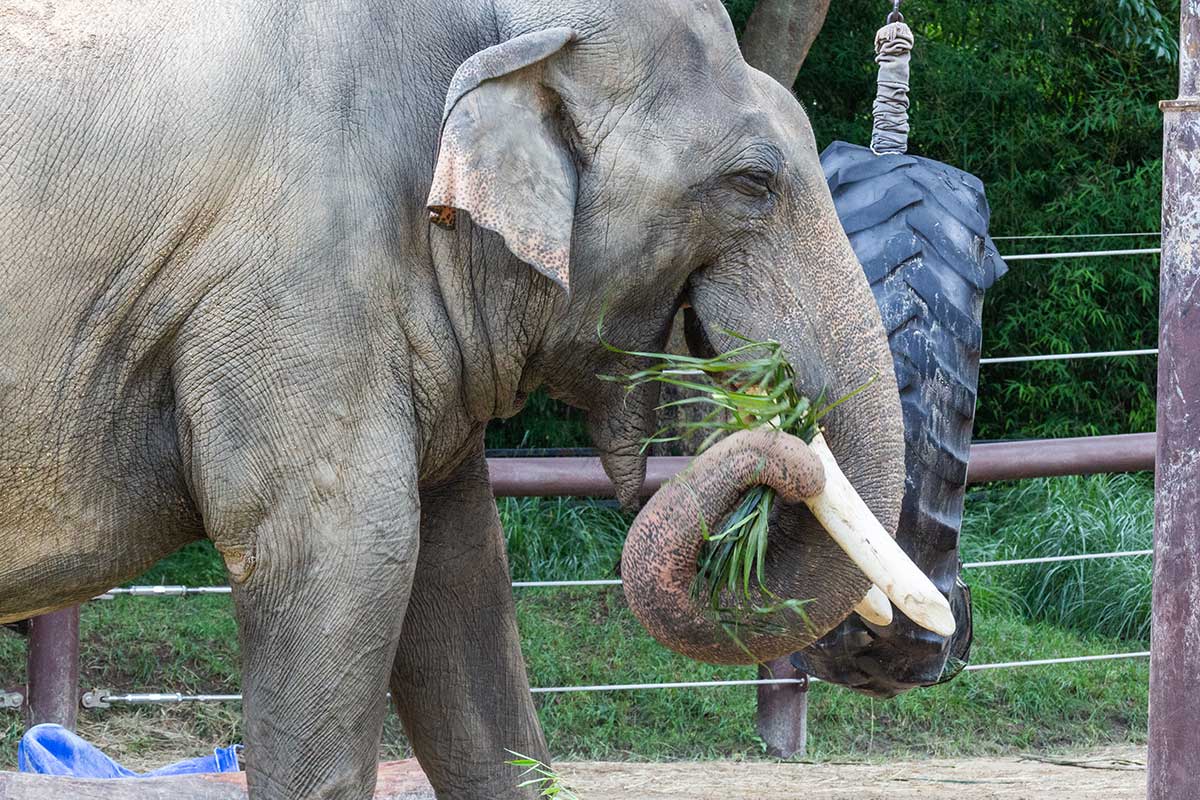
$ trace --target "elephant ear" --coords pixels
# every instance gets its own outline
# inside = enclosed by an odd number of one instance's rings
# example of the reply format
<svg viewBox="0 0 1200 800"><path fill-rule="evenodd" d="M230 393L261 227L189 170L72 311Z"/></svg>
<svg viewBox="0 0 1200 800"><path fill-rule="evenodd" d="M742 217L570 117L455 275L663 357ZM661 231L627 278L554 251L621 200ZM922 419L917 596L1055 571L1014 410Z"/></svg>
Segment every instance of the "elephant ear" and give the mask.
<svg viewBox="0 0 1200 800"><path fill-rule="evenodd" d="M569 291L569 261L578 177L573 160L559 128L559 97L541 82L545 61L575 38L570 28L554 28L521 35L475 54L459 67L449 88L444 111L438 157L428 201L431 222L449 230L455 226L456 210L467 211L472 222L500 234L510 252Z"/></svg>

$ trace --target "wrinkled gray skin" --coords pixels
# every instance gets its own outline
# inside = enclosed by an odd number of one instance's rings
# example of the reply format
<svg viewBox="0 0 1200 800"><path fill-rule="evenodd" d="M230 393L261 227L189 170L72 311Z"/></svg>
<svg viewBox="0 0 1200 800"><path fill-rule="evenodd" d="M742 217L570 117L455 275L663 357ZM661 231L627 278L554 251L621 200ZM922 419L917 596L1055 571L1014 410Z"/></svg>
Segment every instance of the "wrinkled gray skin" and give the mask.
<svg viewBox="0 0 1200 800"><path fill-rule="evenodd" d="M442 799L532 797L516 787L506 748L547 759L520 655L503 543L481 449L487 420L515 413L535 386L587 411L596 442L624 500L632 502L644 470L637 446L652 424L654 398L596 380L637 365L602 349L595 331L604 306L606 338L625 348L662 348L674 312L689 301L710 345L723 346L722 328L783 341L807 391L840 395L878 376L869 389L828 419L828 435L849 476L885 524L894 527L904 478L898 399L879 315L833 211L806 116L789 92L745 65L718 0L622 0L601 8L589 0L300 4L280 1L70 3L23 3L3 14L0 152L0 622L79 602L140 572L184 543L207 536L224 556L233 586L243 659L248 768L252 798L367 798L390 684L416 752ZM817 634L841 620L868 585L799 509L781 518L811 579ZM436 168L441 203L459 208L454 231L430 226L426 206Z"/></svg>

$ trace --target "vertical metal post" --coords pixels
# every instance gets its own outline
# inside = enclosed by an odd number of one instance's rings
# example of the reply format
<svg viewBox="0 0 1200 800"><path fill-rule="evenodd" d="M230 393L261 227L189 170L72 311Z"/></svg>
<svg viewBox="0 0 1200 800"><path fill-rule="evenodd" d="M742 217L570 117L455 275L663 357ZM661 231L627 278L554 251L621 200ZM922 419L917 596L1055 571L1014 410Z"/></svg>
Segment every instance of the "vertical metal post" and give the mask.
<svg viewBox="0 0 1200 800"><path fill-rule="evenodd" d="M1157 411L1157 461L1155 515L1155 548L1150 687L1150 720L1148 774L1148 800L1177 800L1200 797L1200 649L1196 644L1200 639L1200 95L1200 4L1195 0L1183 0L1181 11L1179 99L1161 103L1164 114L1164 157Z"/></svg>
<svg viewBox="0 0 1200 800"><path fill-rule="evenodd" d="M28 643L27 670L28 686L26 712L27 722L30 726L43 723L57 723L74 731L79 703L79 607L75 606L36 617L30 620Z"/></svg>
<svg viewBox="0 0 1200 800"><path fill-rule="evenodd" d="M784 657L759 666L759 679L782 679L793 678L805 680L800 684L758 685L756 724L757 732L767 746L768 755L778 758L789 758L795 755L804 755L806 751L808 687L807 675L793 666L789 657Z"/></svg>

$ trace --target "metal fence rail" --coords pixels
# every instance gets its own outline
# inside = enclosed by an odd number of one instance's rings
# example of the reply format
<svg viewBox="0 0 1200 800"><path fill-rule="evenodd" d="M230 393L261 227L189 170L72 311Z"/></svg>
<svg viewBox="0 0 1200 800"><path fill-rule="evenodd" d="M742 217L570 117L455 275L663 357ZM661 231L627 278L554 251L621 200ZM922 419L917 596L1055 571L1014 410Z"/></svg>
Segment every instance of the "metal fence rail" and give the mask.
<svg viewBox="0 0 1200 800"><path fill-rule="evenodd" d="M984 562L969 562L961 564L963 569L975 569L980 568L1065 562L1100 559L1106 559L1143 556L1149 556L1153 554L1152 548L1142 550L1120 551L1101 553L1066 555L997 560Z"/></svg>
<svg viewBox="0 0 1200 800"><path fill-rule="evenodd" d="M1078 474L1153 470L1155 456L1154 433L980 443L971 446L967 480L973 483ZM489 471L495 496L517 497L538 496L613 497L615 490L597 457L525 458L488 458ZM642 494L647 497L688 464L687 457L650 457Z"/></svg>

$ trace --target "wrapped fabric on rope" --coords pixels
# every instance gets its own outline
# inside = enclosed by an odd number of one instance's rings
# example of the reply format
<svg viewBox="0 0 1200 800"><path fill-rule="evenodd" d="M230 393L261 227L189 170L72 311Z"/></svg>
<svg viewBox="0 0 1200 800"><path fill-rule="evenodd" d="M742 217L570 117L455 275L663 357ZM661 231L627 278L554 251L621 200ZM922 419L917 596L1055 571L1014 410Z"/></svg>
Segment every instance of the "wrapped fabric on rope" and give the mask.
<svg viewBox="0 0 1200 800"><path fill-rule="evenodd" d="M874 121L870 148L877 155L906 153L909 128L908 111L909 65L914 36L899 12L897 0L894 11L888 18L888 23L876 33L875 41L876 61L879 66L877 80L877 92L872 111Z"/></svg>

